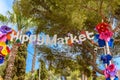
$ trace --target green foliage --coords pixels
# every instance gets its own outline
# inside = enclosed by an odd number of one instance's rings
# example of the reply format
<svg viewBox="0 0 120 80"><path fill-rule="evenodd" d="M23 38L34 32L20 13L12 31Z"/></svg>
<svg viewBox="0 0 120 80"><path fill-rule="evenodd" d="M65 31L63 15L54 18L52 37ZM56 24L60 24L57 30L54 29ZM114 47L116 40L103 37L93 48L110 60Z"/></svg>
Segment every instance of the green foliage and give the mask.
<svg viewBox="0 0 120 80"><path fill-rule="evenodd" d="M45 63L42 59L40 62L41 63L40 68L40 79L43 80L47 80L48 79L48 75Z"/></svg>
<svg viewBox="0 0 120 80"><path fill-rule="evenodd" d="M1 14L0 15L0 20L1 22L5 22L9 19L7 17Z"/></svg>
<svg viewBox="0 0 120 80"><path fill-rule="evenodd" d="M120 20L120 5L118 5L114 12L115 17Z"/></svg>
<svg viewBox="0 0 120 80"><path fill-rule="evenodd" d="M66 78L69 80L80 80L80 71L78 70L76 70L70 73L72 74Z"/></svg>
<svg viewBox="0 0 120 80"><path fill-rule="evenodd" d="M7 61L5 61L4 64L0 65L0 76L3 77L4 77L5 73L4 73L7 63Z"/></svg>
<svg viewBox="0 0 120 80"><path fill-rule="evenodd" d="M105 80L105 77L103 76L99 76L98 75L97 80Z"/></svg>
<svg viewBox="0 0 120 80"><path fill-rule="evenodd" d="M15 4L16 6L14 8L15 12L19 13L23 16L27 17L28 18L32 18L32 19L35 23L37 27L37 32L41 32L42 31L46 32L46 33L51 35L55 34L59 34L59 36L62 36L69 32L73 33L74 34L80 30L82 29L86 29L92 31L93 31L93 29L98 22L102 22L101 21L103 15L107 17L109 17L111 13L112 14L114 15L115 14L111 11L114 11L120 3L119 4L119 0L114 0L110 1L106 0L107 1L99 0L98 1L92 0L81 0L77 1L73 0L66 0L62 1L56 0L19 0L21 1L16 1Z"/></svg>

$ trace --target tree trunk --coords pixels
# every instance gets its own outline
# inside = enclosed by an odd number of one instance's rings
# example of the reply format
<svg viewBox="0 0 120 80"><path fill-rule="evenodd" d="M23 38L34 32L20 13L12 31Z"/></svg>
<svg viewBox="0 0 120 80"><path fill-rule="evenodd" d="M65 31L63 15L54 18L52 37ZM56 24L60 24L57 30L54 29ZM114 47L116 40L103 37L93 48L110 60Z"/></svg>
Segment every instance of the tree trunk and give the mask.
<svg viewBox="0 0 120 80"><path fill-rule="evenodd" d="M117 75L120 80L120 71L119 69Z"/></svg>
<svg viewBox="0 0 120 80"><path fill-rule="evenodd" d="M31 71L33 74L34 70L36 61L37 50L36 52L36 44L34 48L34 53L32 61L32 67Z"/></svg>
<svg viewBox="0 0 120 80"><path fill-rule="evenodd" d="M84 76L84 80L87 80L87 76L85 74Z"/></svg>
<svg viewBox="0 0 120 80"><path fill-rule="evenodd" d="M14 70L12 78L14 80L25 80L25 77L26 65L27 51L27 43L23 43L25 44L21 44L21 45L18 49L18 50L15 60L14 65L14 67L13 72Z"/></svg>
<svg viewBox="0 0 120 80"><path fill-rule="evenodd" d="M61 80L63 80L63 77L61 75Z"/></svg>
<svg viewBox="0 0 120 80"><path fill-rule="evenodd" d="M61 80L67 80L67 77L65 76L61 76Z"/></svg>
<svg viewBox="0 0 120 80"><path fill-rule="evenodd" d="M64 76L64 80L67 80L67 78L68 77Z"/></svg>
<svg viewBox="0 0 120 80"><path fill-rule="evenodd" d="M15 58L17 53L18 47L15 43L12 47L9 57L8 61L8 65L7 66L5 75L4 80L12 80L12 73L14 65Z"/></svg>
<svg viewBox="0 0 120 80"><path fill-rule="evenodd" d="M93 76L93 80L97 80L97 78L96 71L94 69L92 75Z"/></svg>
<svg viewBox="0 0 120 80"><path fill-rule="evenodd" d="M32 61L32 67L31 72L34 73L34 70L36 61L37 49L37 42L38 36L36 34L36 39L35 43L36 41L34 48L34 53Z"/></svg>
<svg viewBox="0 0 120 80"><path fill-rule="evenodd" d="M83 79L85 78L83 72L82 75L81 80L85 80Z"/></svg>

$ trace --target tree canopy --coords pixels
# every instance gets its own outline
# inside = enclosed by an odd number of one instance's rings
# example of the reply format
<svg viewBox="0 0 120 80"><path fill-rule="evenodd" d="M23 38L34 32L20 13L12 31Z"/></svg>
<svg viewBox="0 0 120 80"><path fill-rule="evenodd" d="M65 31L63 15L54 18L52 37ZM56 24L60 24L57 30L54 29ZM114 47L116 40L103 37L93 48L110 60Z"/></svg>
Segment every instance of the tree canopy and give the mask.
<svg viewBox="0 0 120 80"><path fill-rule="evenodd" d="M63 37L70 33L77 35L83 30L86 30L95 32L94 27L103 20L111 24L118 24L114 22L114 19L117 19L119 23L120 9L120 1L118 0L110 0L112 1L106 0L15 0L13 8L15 12L17 15L18 20L17 21L22 23L25 20L29 19L27 25L31 21L36 28L36 33L45 32L43 33L48 34L52 37L56 33L59 37ZM63 76L67 76L70 75L71 71L78 70L83 74L87 75L88 76L93 75L94 72L98 72L102 74L104 73L98 67L98 63L96 63L97 58L98 60L99 53L94 52L94 48L96 47L90 40L86 40L81 44L73 44L73 46L65 45L62 46L62 49L66 49L64 48L67 47L67 50L63 51L59 51L59 49L54 49L48 46L37 46L39 52L40 50L40 55L43 55L39 58L43 60L41 64L43 64L41 66L46 73L45 64L49 65L48 66L48 69L54 69L55 73L59 73ZM115 42L115 48L111 49L113 53L112 54L114 55L119 52L118 48L119 47L119 42ZM115 31L119 28L120 24L119 24L112 30L117 34L113 37L119 39L120 37L119 35L120 33ZM0 18L2 21L6 21L6 17L2 16ZM18 27L24 27L24 25L20 26L18 23ZM25 19L20 19L21 15ZM45 77L47 76L42 76Z"/></svg>

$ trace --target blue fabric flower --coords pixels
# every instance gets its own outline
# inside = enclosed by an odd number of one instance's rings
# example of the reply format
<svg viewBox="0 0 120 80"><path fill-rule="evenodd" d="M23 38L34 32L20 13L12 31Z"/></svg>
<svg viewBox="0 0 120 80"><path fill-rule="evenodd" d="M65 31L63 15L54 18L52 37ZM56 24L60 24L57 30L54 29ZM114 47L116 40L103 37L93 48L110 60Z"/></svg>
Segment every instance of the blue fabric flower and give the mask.
<svg viewBox="0 0 120 80"><path fill-rule="evenodd" d="M112 80L110 78L106 78L106 80Z"/></svg>
<svg viewBox="0 0 120 80"><path fill-rule="evenodd" d="M4 43L9 44L9 40L5 40L7 41Z"/></svg>
<svg viewBox="0 0 120 80"><path fill-rule="evenodd" d="M96 34L94 38L94 42L98 42L99 47L103 47L107 45L106 44L104 40L99 39L99 34ZM114 42L115 41L111 38L108 42L109 47L113 48Z"/></svg>
<svg viewBox="0 0 120 80"><path fill-rule="evenodd" d="M119 79L116 75L114 79L115 80L119 80ZM109 76L108 78L105 79L107 80L111 80Z"/></svg>
<svg viewBox="0 0 120 80"><path fill-rule="evenodd" d="M0 56L0 64L1 64L4 62L4 58L1 54Z"/></svg>
<svg viewBox="0 0 120 80"><path fill-rule="evenodd" d="M29 32L31 31L27 31L25 34L29 36L33 33Z"/></svg>
<svg viewBox="0 0 120 80"><path fill-rule="evenodd" d="M99 34L95 34L94 39L93 39L95 43L98 42L99 36Z"/></svg>
<svg viewBox="0 0 120 80"><path fill-rule="evenodd" d="M102 62L103 60L103 64L105 64L109 65L110 61L112 58L112 56L108 54L106 55L102 55L101 58Z"/></svg>
<svg viewBox="0 0 120 80"><path fill-rule="evenodd" d="M115 80L119 80L119 79L116 75L114 79Z"/></svg>
<svg viewBox="0 0 120 80"><path fill-rule="evenodd" d="M99 47L104 47L106 45L104 40L98 39L98 43Z"/></svg>
<svg viewBox="0 0 120 80"><path fill-rule="evenodd" d="M112 49L114 45L114 39L113 41L112 37L108 43L108 44Z"/></svg>

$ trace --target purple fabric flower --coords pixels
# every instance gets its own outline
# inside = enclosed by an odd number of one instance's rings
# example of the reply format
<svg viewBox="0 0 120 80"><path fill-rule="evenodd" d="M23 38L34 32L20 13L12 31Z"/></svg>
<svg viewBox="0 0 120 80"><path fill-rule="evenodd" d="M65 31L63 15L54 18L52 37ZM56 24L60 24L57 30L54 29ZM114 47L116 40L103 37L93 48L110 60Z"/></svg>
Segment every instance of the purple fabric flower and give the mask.
<svg viewBox="0 0 120 80"><path fill-rule="evenodd" d="M109 73L111 77L115 77L116 73L117 75L117 70L110 72Z"/></svg>
<svg viewBox="0 0 120 80"><path fill-rule="evenodd" d="M12 31L12 29L10 27L6 26L1 26L0 29L1 32L6 34Z"/></svg>

